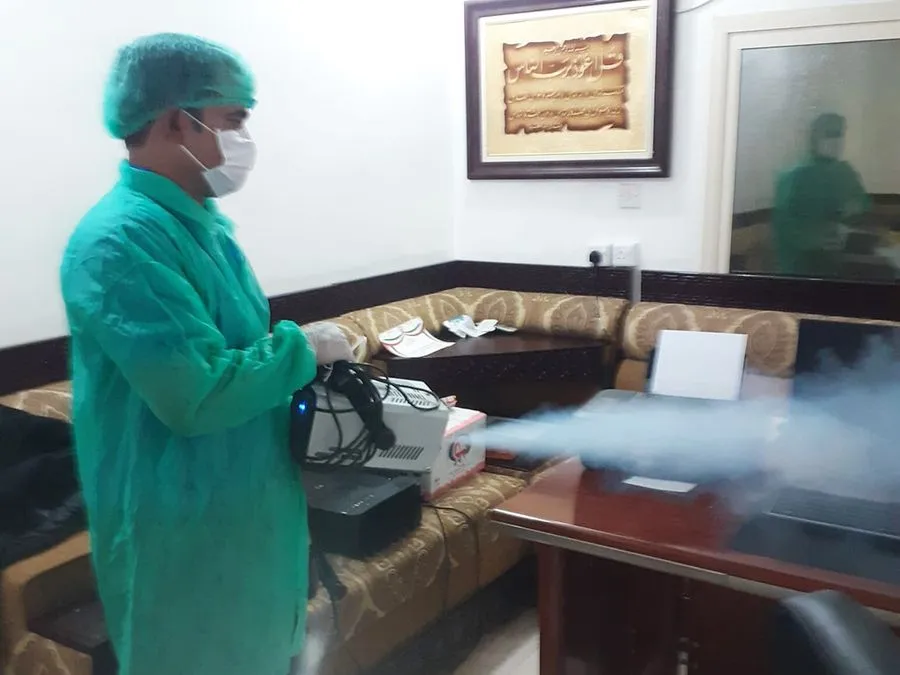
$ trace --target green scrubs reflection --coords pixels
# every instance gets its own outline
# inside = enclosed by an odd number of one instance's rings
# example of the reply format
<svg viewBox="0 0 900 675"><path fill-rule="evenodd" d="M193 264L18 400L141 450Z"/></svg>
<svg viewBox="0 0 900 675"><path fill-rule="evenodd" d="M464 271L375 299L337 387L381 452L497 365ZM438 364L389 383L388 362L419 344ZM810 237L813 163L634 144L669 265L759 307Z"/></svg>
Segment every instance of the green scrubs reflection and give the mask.
<svg viewBox="0 0 900 675"><path fill-rule="evenodd" d="M778 271L787 274L823 277L839 275L840 270L838 244L840 240L840 225L870 210L870 201L857 173L849 163L841 159L846 123L844 118L835 114L822 114L813 123L810 136L810 155L805 161L780 175L777 180L772 227Z"/></svg>

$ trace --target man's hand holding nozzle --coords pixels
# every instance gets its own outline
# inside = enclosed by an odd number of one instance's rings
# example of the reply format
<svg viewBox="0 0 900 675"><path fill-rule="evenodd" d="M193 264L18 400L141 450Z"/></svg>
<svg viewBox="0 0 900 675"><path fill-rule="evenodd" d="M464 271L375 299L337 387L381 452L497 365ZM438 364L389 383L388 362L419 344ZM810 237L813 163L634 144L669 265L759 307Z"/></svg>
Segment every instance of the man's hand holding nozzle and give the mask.
<svg viewBox="0 0 900 675"><path fill-rule="evenodd" d="M325 365L340 361L348 361L353 362L355 358L347 338L338 326L331 322L318 322L305 327L304 332L310 345L315 350L317 365Z"/></svg>

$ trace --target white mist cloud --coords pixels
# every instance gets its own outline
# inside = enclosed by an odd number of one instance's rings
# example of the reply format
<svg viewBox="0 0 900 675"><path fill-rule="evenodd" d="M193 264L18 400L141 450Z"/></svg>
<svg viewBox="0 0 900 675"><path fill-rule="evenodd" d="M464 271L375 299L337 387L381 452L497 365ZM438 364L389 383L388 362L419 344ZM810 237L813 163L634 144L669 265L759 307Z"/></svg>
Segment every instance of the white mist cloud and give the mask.
<svg viewBox="0 0 900 675"><path fill-rule="evenodd" d="M328 641L326 636L316 632L311 632L305 639L303 652L296 669L292 675L318 675L323 660L326 654Z"/></svg>
<svg viewBox="0 0 900 675"><path fill-rule="evenodd" d="M823 355L821 373L802 379L802 397L789 400L763 399L734 402L700 401L661 397L636 398L625 402L608 402L603 394L579 410L547 412L491 426L478 435L489 447L503 448L527 455L567 454L580 456L587 466L617 470L634 475L702 483L734 480L760 474L775 483L786 483L852 496L900 500L900 365L886 343L875 342L855 369L841 368L835 360Z"/></svg>

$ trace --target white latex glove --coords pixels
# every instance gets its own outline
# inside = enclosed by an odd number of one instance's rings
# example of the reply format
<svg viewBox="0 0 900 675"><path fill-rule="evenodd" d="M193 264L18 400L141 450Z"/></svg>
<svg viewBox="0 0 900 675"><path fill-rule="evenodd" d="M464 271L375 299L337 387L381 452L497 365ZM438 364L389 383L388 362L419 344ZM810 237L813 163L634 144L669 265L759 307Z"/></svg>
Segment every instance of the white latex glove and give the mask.
<svg viewBox="0 0 900 675"><path fill-rule="evenodd" d="M354 355L346 337L336 324L329 322L322 322L309 325L303 329L309 343L315 351L318 365L327 365L341 360L354 361Z"/></svg>

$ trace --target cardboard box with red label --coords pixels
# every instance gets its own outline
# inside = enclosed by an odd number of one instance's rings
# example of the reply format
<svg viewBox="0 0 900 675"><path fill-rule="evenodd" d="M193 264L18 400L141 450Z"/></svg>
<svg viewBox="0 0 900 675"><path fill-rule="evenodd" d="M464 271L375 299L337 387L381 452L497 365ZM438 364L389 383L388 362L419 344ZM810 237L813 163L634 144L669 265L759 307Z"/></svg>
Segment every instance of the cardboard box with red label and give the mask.
<svg viewBox="0 0 900 675"><path fill-rule="evenodd" d="M473 432L483 429L486 423L486 414L477 411L454 407L450 409L450 413L441 449L430 471L425 473L421 477L422 492L425 499L432 500L482 470L485 464L485 447L483 443L472 443L470 437Z"/></svg>

